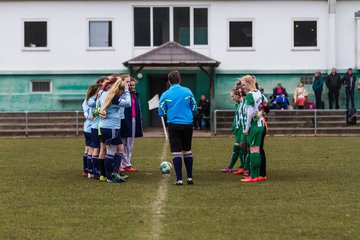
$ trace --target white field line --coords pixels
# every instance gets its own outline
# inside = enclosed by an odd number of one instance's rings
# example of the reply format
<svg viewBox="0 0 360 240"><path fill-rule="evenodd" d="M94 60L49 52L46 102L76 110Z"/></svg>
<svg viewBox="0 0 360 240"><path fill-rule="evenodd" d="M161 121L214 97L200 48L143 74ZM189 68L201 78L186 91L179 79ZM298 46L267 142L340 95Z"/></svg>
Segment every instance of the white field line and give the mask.
<svg viewBox="0 0 360 240"><path fill-rule="evenodd" d="M161 221L165 214L165 210L164 205L166 199L167 193L167 188L170 175L171 174L165 174L167 175L163 175L161 180L160 181L156 196L156 200L152 205L152 213L151 234L152 239L159 239L162 231L163 227L162 221ZM169 144L168 140L165 140L162 151L161 156L161 162L166 161L169 149Z"/></svg>

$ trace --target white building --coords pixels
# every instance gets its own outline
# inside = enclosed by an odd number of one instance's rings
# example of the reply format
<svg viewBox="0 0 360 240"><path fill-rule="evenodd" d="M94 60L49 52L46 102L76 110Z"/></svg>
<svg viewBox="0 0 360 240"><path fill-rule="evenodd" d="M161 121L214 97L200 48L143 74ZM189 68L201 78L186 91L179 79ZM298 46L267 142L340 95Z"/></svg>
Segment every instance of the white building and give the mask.
<svg viewBox="0 0 360 240"><path fill-rule="evenodd" d="M155 48L168 41L175 41L222 63L216 70L215 89L215 108L228 108L232 106L228 99L228 92L236 78L245 73L255 74L268 94L279 81L291 92L300 80L307 82L316 70L325 74L334 66L342 75L351 66L357 74L360 67L360 2L351 0L285 1L121 1L0 1L0 106L0 110L57 110L78 108L79 102L74 100L82 98L86 89L98 76L115 72L126 72L123 62ZM167 73L167 69L144 69L139 84L139 91L145 103L151 96L154 79L159 79ZM209 94L208 78L200 70L192 69L183 70L188 82L198 98L202 93ZM9 101L14 103L10 109L7 105ZM311 93L311 85L305 85ZM324 86L324 99L327 92Z"/></svg>

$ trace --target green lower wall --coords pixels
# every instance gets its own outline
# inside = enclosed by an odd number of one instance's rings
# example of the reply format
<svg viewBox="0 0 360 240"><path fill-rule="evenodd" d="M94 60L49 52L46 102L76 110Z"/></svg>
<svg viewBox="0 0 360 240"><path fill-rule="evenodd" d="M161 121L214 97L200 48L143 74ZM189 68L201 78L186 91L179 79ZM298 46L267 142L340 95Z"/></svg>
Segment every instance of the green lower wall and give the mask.
<svg viewBox="0 0 360 240"><path fill-rule="evenodd" d="M98 77L104 75L109 75L109 73L101 73L97 74L44 74L4 75L0 75L0 111L66 111L81 110L81 104L89 85L93 84ZM233 104L229 96L230 91L239 77L245 74L238 74L234 71L229 73L217 71L215 79L215 109L233 109ZM265 89L265 95L269 97L277 83L281 82L292 98L293 92L300 80L301 76L312 76L312 74L299 72L300 73L282 74L273 73L269 74L256 74L258 83ZM184 70L179 72L183 75L183 81L182 85L189 87L194 93L197 102L203 93L210 99L210 81L207 75L199 70ZM141 72L143 76L138 82L137 89L140 94L144 127L150 126L151 113L148 109L148 100L154 96L150 96L150 87L149 77L153 75L165 75L169 72L166 70L148 71L144 70ZM34 94L30 93L30 80L52 80L52 93L48 94ZM340 104L341 108L345 108L345 91L343 87L340 91ZM355 91L355 105L360 108L360 91ZM304 85L310 94L310 102L315 100L314 94L310 85ZM323 98L326 108L328 108L327 88L324 85ZM359 70L355 74L359 79ZM340 72L341 77L345 72Z"/></svg>

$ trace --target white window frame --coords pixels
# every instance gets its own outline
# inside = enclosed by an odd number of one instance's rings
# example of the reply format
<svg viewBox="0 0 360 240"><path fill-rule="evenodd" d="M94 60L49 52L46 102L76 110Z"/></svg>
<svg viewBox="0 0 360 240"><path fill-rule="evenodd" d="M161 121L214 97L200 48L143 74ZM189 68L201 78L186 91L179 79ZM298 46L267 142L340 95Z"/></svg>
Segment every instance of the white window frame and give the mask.
<svg viewBox="0 0 360 240"><path fill-rule="evenodd" d="M226 22L227 40L227 51L254 51L256 50L255 43L255 18L227 18ZM230 22L252 22L252 47L231 47L230 44Z"/></svg>
<svg viewBox="0 0 360 240"><path fill-rule="evenodd" d="M320 51L319 44L319 18L292 18L291 21L291 50L294 51ZM297 21L315 21L316 23L316 30L317 46L315 47L302 47L294 46L294 22Z"/></svg>
<svg viewBox="0 0 360 240"><path fill-rule="evenodd" d="M50 35L51 37L50 30L50 23L49 18L23 18L21 22L22 22L21 32L22 40L21 42L22 46L22 51L32 52L43 51L50 51ZM47 46L45 47L32 47L24 46L25 36L25 22L46 22L47 24Z"/></svg>
<svg viewBox="0 0 360 240"><path fill-rule="evenodd" d="M51 94L52 92L52 80L46 79L43 80L39 79L33 79L35 80L30 80L30 93L33 94ZM35 83L36 82L49 82L50 84L50 91L48 92L34 92L33 89L33 83Z"/></svg>
<svg viewBox="0 0 360 240"><path fill-rule="evenodd" d="M210 47L210 23L209 19L210 13L210 6L208 5L191 5L193 6L185 5L133 5L132 18L133 23L132 25L134 28L134 8L150 8L150 46L134 46L135 34L134 29L132 29L133 34L131 35L133 36L132 43L134 49L150 49L158 47L159 46L154 46L153 39L153 8L157 8L168 7L169 9L169 41L174 41L174 8L177 7L189 7L190 9L190 45L184 47L195 48L206 48L206 49ZM200 45L194 45L194 9L196 9L197 8L207 8L208 12L208 44Z"/></svg>
<svg viewBox="0 0 360 240"><path fill-rule="evenodd" d="M87 18L86 21L86 50L89 51L115 51L115 47L114 46L115 42L114 25L114 18ZM112 25L112 34L111 32L112 40L112 46L110 47L92 47L89 45L90 37L90 22L92 21L105 21L109 22L110 21Z"/></svg>

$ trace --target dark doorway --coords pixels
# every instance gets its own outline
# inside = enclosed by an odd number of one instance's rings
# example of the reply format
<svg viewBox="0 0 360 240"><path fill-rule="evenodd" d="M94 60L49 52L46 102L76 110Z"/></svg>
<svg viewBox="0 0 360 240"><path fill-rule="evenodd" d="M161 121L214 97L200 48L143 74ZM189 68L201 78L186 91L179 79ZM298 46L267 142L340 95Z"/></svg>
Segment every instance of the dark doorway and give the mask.
<svg viewBox="0 0 360 240"><path fill-rule="evenodd" d="M168 75L150 75L149 77L150 93L150 97L151 99L154 95L159 94L159 98L160 98L162 93L168 89L167 76ZM194 96L196 96L196 75L194 74L181 74L182 80L182 81L181 85L187 87L193 92ZM155 127L162 127L161 119L158 115L158 109L154 109L150 111L151 115L151 121L150 126Z"/></svg>
<svg viewBox="0 0 360 240"><path fill-rule="evenodd" d="M159 94L159 98L160 98L162 93L167 90L167 75L153 75L149 76L150 95L150 99L151 98L157 94ZM162 127L161 119L158 115L158 110L157 108L150 111L151 115L151 119L150 126L155 127Z"/></svg>

